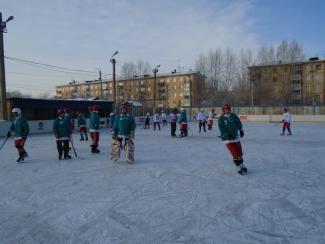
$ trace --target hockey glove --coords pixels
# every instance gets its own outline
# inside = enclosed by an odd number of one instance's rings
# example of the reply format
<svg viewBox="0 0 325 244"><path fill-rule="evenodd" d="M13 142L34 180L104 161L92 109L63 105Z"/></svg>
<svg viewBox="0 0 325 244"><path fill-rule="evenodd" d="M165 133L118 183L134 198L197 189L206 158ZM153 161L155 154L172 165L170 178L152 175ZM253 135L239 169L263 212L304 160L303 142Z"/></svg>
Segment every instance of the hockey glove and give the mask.
<svg viewBox="0 0 325 244"><path fill-rule="evenodd" d="M116 135L112 135L112 139L115 140L117 139L117 136Z"/></svg>
<svg viewBox="0 0 325 244"><path fill-rule="evenodd" d="M9 131L8 130L7 137L8 139L11 135L11 132Z"/></svg>
<svg viewBox="0 0 325 244"><path fill-rule="evenodd" d="M55 134L55 138L58 139L59 139L59 134Z"/></svg>
<svg viewBox="0 0 325 244"><path fill-rule="evenodd" d="M96 125L95 128L97 130L99 130L99 125Z"/></svg>
<svg viewBox="0 0 325 244"><path fill-rule="evenodd" d="M134 133L130 133L129 137L132 139L134 139L135 136Z"/></svg>
<svg viewBox="0 0 325 244"><path fill-rule="evenodd" d="M240 136L241 138L244 137L244 131L242 130L240 130Z"/></svg>

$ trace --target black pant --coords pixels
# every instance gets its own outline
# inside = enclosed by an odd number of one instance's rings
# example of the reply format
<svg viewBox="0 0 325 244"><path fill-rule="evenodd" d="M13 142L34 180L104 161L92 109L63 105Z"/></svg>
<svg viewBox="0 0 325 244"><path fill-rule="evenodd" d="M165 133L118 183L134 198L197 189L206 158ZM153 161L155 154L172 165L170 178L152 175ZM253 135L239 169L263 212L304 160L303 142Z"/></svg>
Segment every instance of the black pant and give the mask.
<svg viewBox="0 0 325 244"><path fill-rule="evenodd" d="M145 122L145 124L144 129L149 128L150 128L150 119L146 119Z"/></svg>
<svg viewBox="0 0 325 244"><path fill-rule="evenodd" d="M59 154L59 157L62 157L63 152L65 157L66 156L67 156L69 152L69 140L58 140L56 141L57 145L57 149Z"/></svg>
<svg viewBox="0 0 325 244"><path fill-rule="evenodd" d="M176 133L176 122L172 122L170 123L171 125L171 136L176 136L175 131Z"/></svg>
<svg viewBox="0 0 325 244"><path fill-rule="evenodd" d="M203 128L205 132L206 130L206 121L200 121L199 124L199 130L201 133L201 128L203 124Z"/></svg>

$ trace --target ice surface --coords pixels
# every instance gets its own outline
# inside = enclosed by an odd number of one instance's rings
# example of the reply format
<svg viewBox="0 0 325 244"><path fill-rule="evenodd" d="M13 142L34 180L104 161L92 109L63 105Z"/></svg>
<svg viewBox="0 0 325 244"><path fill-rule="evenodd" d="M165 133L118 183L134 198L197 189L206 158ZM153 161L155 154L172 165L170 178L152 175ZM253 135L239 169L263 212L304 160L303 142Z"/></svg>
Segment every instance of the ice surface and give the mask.
<svg viewBox="0 0 325 244"><path fill-rule="evenodd" d="M109 158L111 139L108 129L101 132L100 145L102 152L98 155L90 154L89 142L78 142L78 134L74 135L76 149L82 159L74 158L70 161L58 161L54 138L49 135L29 136L26 148L31 157L23 164L16 164L17 157L11 138L0 153L0 243L131 243L306 243L325 243L325 126L321 124L292 124L293 137L280 136L281 129L279 125L266 123L249 123L244 125L245 137L242 142L249 174L244 176L239 176L225 147L218 137L219 133L216 129L199 135L197 125L193 124L187 138L170 138L169 128L163 127L162 131L145 130L137 128L135 142L136 150L135 154L136 164L128 165L123 158L117 163L111 162Z"/></svg>

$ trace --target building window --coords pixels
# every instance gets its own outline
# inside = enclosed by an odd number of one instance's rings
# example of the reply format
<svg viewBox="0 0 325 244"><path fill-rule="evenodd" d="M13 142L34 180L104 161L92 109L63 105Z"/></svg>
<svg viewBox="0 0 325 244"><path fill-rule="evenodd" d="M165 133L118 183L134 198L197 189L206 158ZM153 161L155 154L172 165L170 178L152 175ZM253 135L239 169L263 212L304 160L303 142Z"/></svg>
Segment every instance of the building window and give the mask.
<svg viewBox="0 0 325 244"><path fill-rule="evenodd" d="M317 64L316 66L316 70L321 70L321 64Z"/></svg>
<svg viewBox="0 0 325 244"><path fill-rule="evenodd" d="M317 75L315 78L315 80L320 81L321 79L321 75Z"/></svg>
<svg viewBox="0 0 325 244"><path fill-rule="evenodd" d="M320 90L320 84L319 83L315 83L315 85L314 86L316 91L319 92Z"/></svg>
<svg viewBox="0 0 325 244"><path fill-rule="evenodd" d="M308 75L304 78L308 81L312 80L311 79L311 75Z"/></svg>
<svg viewBox="0 0 325 244"><path fill-rule="evenodd" d="M311 71L312 69L311 65L307 65L306 68L307 71Z"/></svg>

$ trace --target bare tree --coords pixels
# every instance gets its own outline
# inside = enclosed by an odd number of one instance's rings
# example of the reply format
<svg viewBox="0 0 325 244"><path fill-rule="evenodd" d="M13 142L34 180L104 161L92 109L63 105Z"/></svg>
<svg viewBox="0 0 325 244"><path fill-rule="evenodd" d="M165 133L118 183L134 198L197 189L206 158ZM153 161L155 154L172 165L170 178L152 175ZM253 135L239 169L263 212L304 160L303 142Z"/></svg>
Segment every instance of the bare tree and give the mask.
<svg viewBox="0 0 325 244"><path fill-rule="evenodd" d="M142 75L149 74L150 74L152 70L152 66L150 65L148 61L147 60L144 64L143 72Z"/></svg>
<svg viewBox="0 0 325 244"><path fill-rule="evenodd" d="M121 68L121 77L124 79L130 79L134 77L136 75L137 75L136 69L136 65L132 62L126 62L125 64L124 62Z"/></svg>
<svg viewBox="0 0 325 244"><path fill-rule="evenodd" d="M302 45L301 45L295 40L293 40L290 45L289 50L289 61L291 62L295 62L303 60L304 58L303 50Z"/></svg>
<svg viewBox="0 0 325 244"><path fill-rule="evenodd" d="M149 63L146 61L145 63L143 60L139 59L136 64L132 62L128 62L124 63L123 64L121 68L121 77L125 79L131 79L135 77L136 76L142 76L146 74L150 74L151 72L151 67Z"/></svg>
<svg viewBox="0 0 325 244"><path fill-rule="evenodd" d="M30 98L32 97L32 95L24 93L21 92L17 90L12 90L14 91L7 91L7 98L17 97Z"/></svg>
<svg viewBox="0 0 325 244"><path fill-rule="evenodd" d="M213 88L218 92L219 84L221 81L222 77L223 63L223 59L222 61L223 55L221 49L218 49L214 51L210 51L208 55L209 75L209 79Z"/></svg>
<svg viewBox="0 0 325 244"><path fill-rule="evenodd" d="M289 45L287 41L288 40L283 40L277 48L277 60L282 63L286 63L289 62L290 57L289 56Z"/></svg>
<svg viewBox="0 0 325 244"><path fill-rule="evenodd" d="M235 59L236 59L234 54L229 47L226 51L225 55L224 66L224 78L222 81L222 89L225 91L230 91L231 89L236 76L236 64Z"/></svg>
<svg viewBox="0 0 325 244"><path fill-rule="evenodd" d="M41 93L35 96L35 98L46 99L53 99L56 97L52 95L48 92L43 92L45 93Z"/></svg>
<svg viewBox="0 0 325 244"><path fill-rule="evenodd" d="M236 104L246 105L250 103L251 92L252 86L252 82L250 79L249 68L253 63L253 55L251 51L252 50L243 50L243 48L240 52L239 56L237 59L237 66L236 83L234 86L234 90L235 100Z"/></svg>

